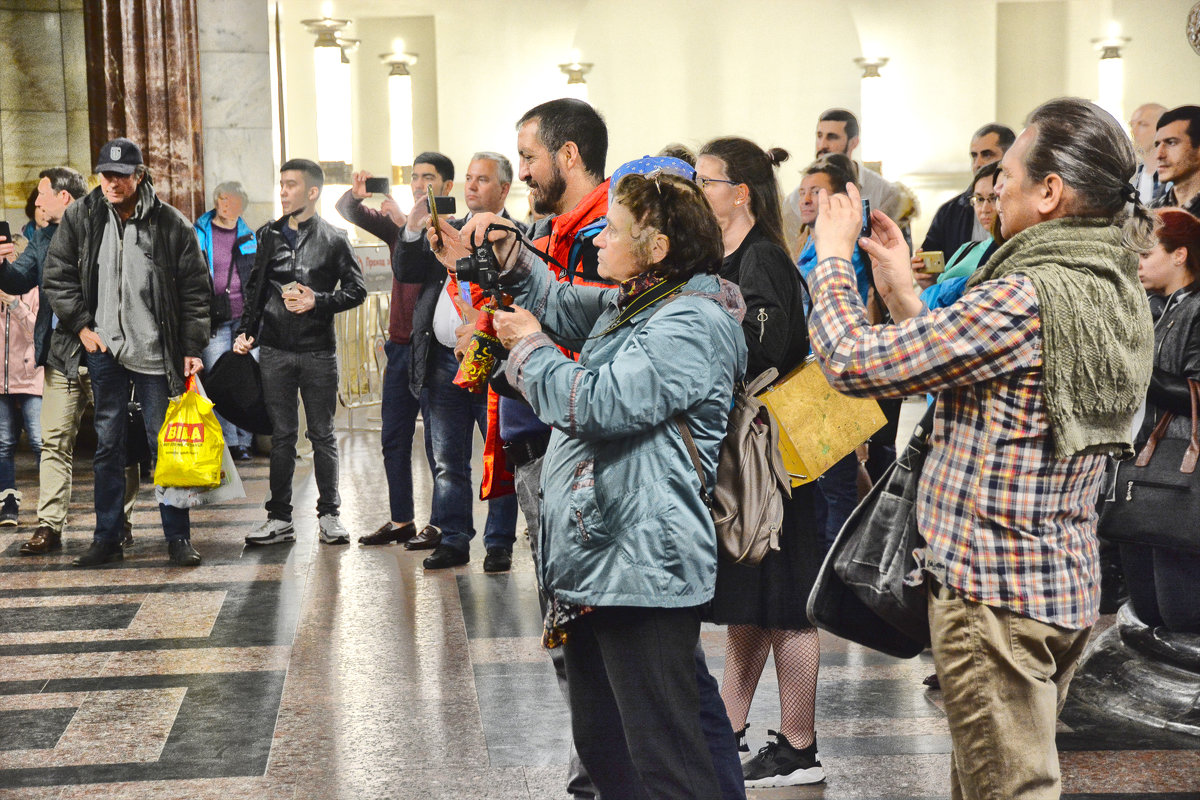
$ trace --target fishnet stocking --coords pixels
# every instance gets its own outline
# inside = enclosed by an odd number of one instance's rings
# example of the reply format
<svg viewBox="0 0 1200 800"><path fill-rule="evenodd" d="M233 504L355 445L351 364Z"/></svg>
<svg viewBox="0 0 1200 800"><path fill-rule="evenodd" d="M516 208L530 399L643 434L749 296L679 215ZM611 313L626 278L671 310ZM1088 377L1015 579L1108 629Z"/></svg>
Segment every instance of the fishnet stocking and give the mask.
<svg viewBox="0 0 1200 800"><path fill-rule="evenodd" d="M734 731L740 731L745 727L750 707L769 652L774 649L781 708L781 732L794 747L801 749L810 745L814 739L815 699L820 656L819 639L816 628L798 631L767 629L749 625L735 625L728 628L721 695Z"/></svg>

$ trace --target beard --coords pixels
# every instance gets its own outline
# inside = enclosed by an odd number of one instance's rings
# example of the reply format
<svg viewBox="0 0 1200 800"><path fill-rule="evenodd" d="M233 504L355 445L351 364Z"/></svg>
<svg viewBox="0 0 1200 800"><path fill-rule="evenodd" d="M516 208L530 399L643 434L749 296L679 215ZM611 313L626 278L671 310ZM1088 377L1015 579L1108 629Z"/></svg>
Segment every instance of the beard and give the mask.
<svg viewBox="0 0 1200 800"><path fill-rule="evenodd" d="M548 183L526 182L533 193L533 210L539 214L552 214L559 211L558 207L566 191L566 180L555 163L552 167L553 171Z"/></svg>

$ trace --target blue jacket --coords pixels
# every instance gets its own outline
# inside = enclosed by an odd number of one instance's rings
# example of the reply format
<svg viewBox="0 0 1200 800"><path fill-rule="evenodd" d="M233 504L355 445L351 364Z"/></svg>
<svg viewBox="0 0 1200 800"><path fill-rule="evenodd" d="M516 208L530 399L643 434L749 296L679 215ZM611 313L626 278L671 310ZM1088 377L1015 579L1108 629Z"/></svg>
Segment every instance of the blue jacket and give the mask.
<svg viewBox="0 0 1200 800"><path fill-rule="evenodd" d="M255 234L240 216L237 221L236 234L236 246L239 256L233 260L244 286L254 262L257 245ZM210 274L213 270L212 239L212 221L215 216L215 210L209 210L196 220L195 227L200 246L206 257Z"/></svg>
<svg viewBox="0 0 1200 800"><path fill-rule="evenodd" d="M40 291L43 281L43 267L53 236L59 225L55 223L33 231L26 249L11 263L7 261L0 262L0 291L20 296L37 287ZM34 332L34 349L37 366L45 366L50 344L50 334L53 327L53 312L45 297L39 294L39 303Z"/></svg>
<svg viewBox="0 0 1200 800"><path fill-rule="evenodd" d="M737 287L712 275L695 275L678 295L640 312L628 323L598 338L618 316L617 290L557 283L541 263L524 250L515 269L517 303L540 318L545 332L524 338L512 351L506 367L509 382L526 396L539 418L553 427L541 474L542 499L539 580L544 589L565 602L598 606L689 607L705 603L714 594L717 560L716 536L710 514L700 497L698 477L673 419L681 414L691 429L711 491L735 383L744 375L748 355L740 323L746 308ZM555 342L581 354L578 363L562 355Z"/></svg>
<svg viewBox="0 0 1200 800"><path fill-rule="evenodd" d="M869 258L860 246L856 246L852 258L852 262L855 272L857 285L861 299L866 304L872 280L870 263ZM807 281L810 274L817 264L817 256L815 244L815 237L809 237L797 260L797 267L802 277ZM808 294L805 291L805 309L806 313L811 310Z"/></svg>

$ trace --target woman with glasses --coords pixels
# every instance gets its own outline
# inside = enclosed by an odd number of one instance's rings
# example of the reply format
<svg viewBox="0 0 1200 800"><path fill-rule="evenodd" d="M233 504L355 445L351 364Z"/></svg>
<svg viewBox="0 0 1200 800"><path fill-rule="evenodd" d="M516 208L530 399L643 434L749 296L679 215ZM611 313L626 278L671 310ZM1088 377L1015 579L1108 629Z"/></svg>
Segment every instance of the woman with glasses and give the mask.
<svg viewBox="0 0 1200 800"><path fill-rule="evenodd" d="M739 737L739 748L747 753L746 732L748 712L768 656L773 649L782 711L779 732L770 731L776 737L742 765L746 787L783 786L819 782L825 777L817 755L814 728L816 682L820 655L818 635L805 616L805 605L822 558L814 516L814 491L811 484L796 488L786 502L779 551L769 552L757 567L718 561L716 594L710 611L713 622L728 625L724 672L721 692L732 727ZM783 376L804 362L808 348L802 290L798 274L783 243L780 193L774 169L788 156L778 148L767 152L745 138L725 137L704 144L697 160L697 178L720 223L725 252L719 275L740 287L748 308L742 328L749 355L748 380L772 366Z"/></svg>
<svg viewBox="0 0 1200 800"><path fill-rule="evenodd" d="M1000 164L996 161L980 168L974 175L970 200L979 223L990 235L982 241L963 243L947 262L944 272L936 276L915 272L917 282L925 287L920 297L931 309L948 306L957 301L965 290L966 281L977 268L986 262L1002 243L997 223L997 197L995 186Z"/></svg>

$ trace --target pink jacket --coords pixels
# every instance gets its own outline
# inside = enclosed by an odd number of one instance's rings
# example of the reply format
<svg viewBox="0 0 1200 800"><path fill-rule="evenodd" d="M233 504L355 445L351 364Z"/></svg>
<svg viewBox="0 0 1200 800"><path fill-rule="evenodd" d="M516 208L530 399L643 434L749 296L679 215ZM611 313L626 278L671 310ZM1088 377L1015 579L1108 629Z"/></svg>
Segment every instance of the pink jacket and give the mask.
<svg viewBox="0 0 1200 800"><path fill-rule="evenodd" d="M9 306L0 311L0 330L4 335L3 362L0 366L0 394L24 394L41 395L43 391L43 368L37 365L34 344L34 329L39 303L39 290L34 288Z"/></svg>

